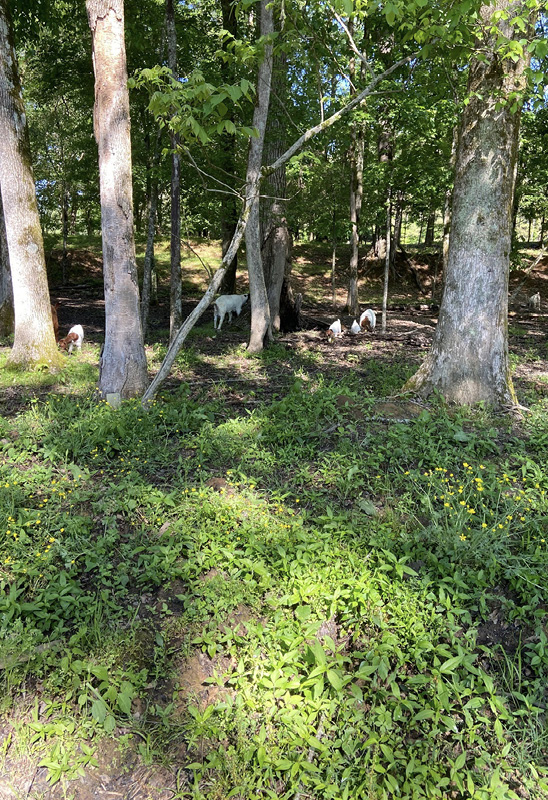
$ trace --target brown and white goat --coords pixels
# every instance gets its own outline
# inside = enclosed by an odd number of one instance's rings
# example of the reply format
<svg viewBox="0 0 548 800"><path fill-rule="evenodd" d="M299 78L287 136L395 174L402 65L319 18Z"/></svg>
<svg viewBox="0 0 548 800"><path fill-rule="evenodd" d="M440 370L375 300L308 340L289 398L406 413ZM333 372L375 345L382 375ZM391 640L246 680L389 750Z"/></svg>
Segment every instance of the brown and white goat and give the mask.
<svg viewBox="0 0 548 800"><path fill-rule="evenodd" d="M63 350L68 350L68 354L72 354L73 347L76 347L80 352L84 336L83 327L80 325L74 325L69 331L68 335L58 341L59 347Z"/></svg>

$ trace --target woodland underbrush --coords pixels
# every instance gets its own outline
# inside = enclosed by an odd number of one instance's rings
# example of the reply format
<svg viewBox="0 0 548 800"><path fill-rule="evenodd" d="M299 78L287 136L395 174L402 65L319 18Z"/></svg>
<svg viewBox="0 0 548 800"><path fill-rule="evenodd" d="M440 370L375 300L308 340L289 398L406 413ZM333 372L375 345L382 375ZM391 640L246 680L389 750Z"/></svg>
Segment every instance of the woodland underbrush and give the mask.
<svg viewBox="0 0 548 800"><path fill-rule="evenodd" d="M130 749L140 764L164 767L166 797L212 798L537 798L548 797L546 709L548 676L548 475L548 416L542 399L519 424L481 411L456 411L436 401L409 420L379 415L377 401L393 382L389 365L378 373L377 393L363 389L359 360L345 376L332 376L318 354L310 372L283 350L286 380L262 398L248 386L240 391L238 408L227 401L234 385L220 381L206 389L189 382L162 395L146 413L135 400L115 410L94 398L84 362L72 358L62 379L0 421L0 776L18 798L29 789L18 780L21 753L30 753L38 774L27 797L86 796L82 787L98 773L101 748L108 739L120 754ZM282 354L275 350L247 361L258 383ZM225 353L223 369L244 356L237 350Z"/></svg>

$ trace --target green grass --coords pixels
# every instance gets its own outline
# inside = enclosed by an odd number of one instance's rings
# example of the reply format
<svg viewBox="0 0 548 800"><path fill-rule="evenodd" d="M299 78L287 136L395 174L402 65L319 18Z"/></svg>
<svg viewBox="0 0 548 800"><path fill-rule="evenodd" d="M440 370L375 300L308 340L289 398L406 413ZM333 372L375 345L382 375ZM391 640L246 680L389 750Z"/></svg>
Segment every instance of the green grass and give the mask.
<svg viewBox="0 0 548 800"><path fill-rule="evenodd" d="M547 426L544 408L537 405L519 436L484 412L456 412L439 405L407 424L375 421L374 404L379 391L392 391L408 373L403 362L382 373L369 363L371 388L365 391L354 376L333 380L285 349L246 359L253 378L241 403L248 411L234 414L226 403L232 384L218 381L206 397L184 388L160 398L146 414L135 401L116 410L92 399L90 364L72 359L63 375L63 390L27 402L16 417L0 419L0 666L2 722L13 736L3 750L6 769L25 747L47 767L50 782L68 783L95 762L99 743L110 735L145 764L165 763L178 769L176 796L194 798L469 798L516 798L518 788L536 798L548 797L544 711L548 663L546 570L548 565ZM281 361L289 380L278 386L277 396L261 400L255 389ZM195 346L182 357L180 368L188 373L206 358ZM479 633L495 616L504 635L485 645ZM228 373L243 356L237 348L217 362ZM354 402L351 408L336 403L342 393ZM187 676L199 662L195 684ZM217 477L219 492L207 485Z"/></svg>
<svg viewBox="0 0 548 800"><path fill-rule="evenodd" d="M0 350L0 394L11 416L0 417L0 777L18 775L26 753L68 797L78 797L78 781L114 771L117 764L169 767L173 797L206 800L272 798L328 800L548 798L546 688L548 677L548 550L547 403L531 388L530 413L518 426L482 410L458 410L436 402L409 422L405 406L391 423L378 401L397 392L415 368L404 356L376 361L366 347L338 365L317 348L291 350L277 344L253 357L237 342L216 353L201 343L213 334L211 324L196 328L172 370L181 387L164 392L146 413L135 400L116 410L94 398L99 348L90 344L55 375L3 371L7 350ZM321 304L330 295L328 247L308 242L298 247L299 277ZM197 295L207 280L199 260L189 255L188 279ZM165 343L148 346L149 369L155 372L165 354ZM511 355L514 371L536 361L536 348ZM158 248L159 269L166 282L169 266L166 247ZM77 243L94 254L97 242ZM213 263L219 248L205 254Z"/></svg>

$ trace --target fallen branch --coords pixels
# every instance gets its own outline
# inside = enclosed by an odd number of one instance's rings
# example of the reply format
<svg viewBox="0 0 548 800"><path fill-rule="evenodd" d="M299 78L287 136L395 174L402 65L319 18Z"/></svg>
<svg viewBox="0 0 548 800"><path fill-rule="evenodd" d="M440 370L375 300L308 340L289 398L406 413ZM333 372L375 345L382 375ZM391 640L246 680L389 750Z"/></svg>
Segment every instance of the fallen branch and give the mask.
<svg viewBox="0 0 548 800"><path fill-rule="evenodd" d="M547 256L547 251L544 249L534 262L526 269L523 280L519 284L509 298L509 303L513 302L524 284L529 276L530 272Z"/></svg>

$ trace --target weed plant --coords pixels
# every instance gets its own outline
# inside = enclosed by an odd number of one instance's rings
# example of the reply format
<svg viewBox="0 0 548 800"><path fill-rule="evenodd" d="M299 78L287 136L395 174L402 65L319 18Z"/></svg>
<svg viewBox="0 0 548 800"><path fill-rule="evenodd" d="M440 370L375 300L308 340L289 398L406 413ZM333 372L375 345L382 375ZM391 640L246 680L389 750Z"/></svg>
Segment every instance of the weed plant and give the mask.
<svg viewBox="0 0 548 800"><path fill-rule="evenodd" d="M453 412L439 402L410 422L388 422L376 416L374 395L359 388L354 376L333 381L295 359L290 384L238 415L224 403L222 382L208 401L184 388L159 399L146 413L135 400L115 410L88 394L55 394L29 402L16 417L0 419L0 667L4 770L13 769L18 748L27 747L47 770L50 783L75 779L97 762L96 744L108 735L133 748L143 762L177 765L176 798L314 798L321 800L376 798L547 798L545 711L548 662L546 570L548 566L548 481L544 468L548 445L546 415L540 405L517 432L483 412ZM288 354L281 349L249 364L263 375ZM195 352L180 365L190 371L199 357Z"/></svg>

